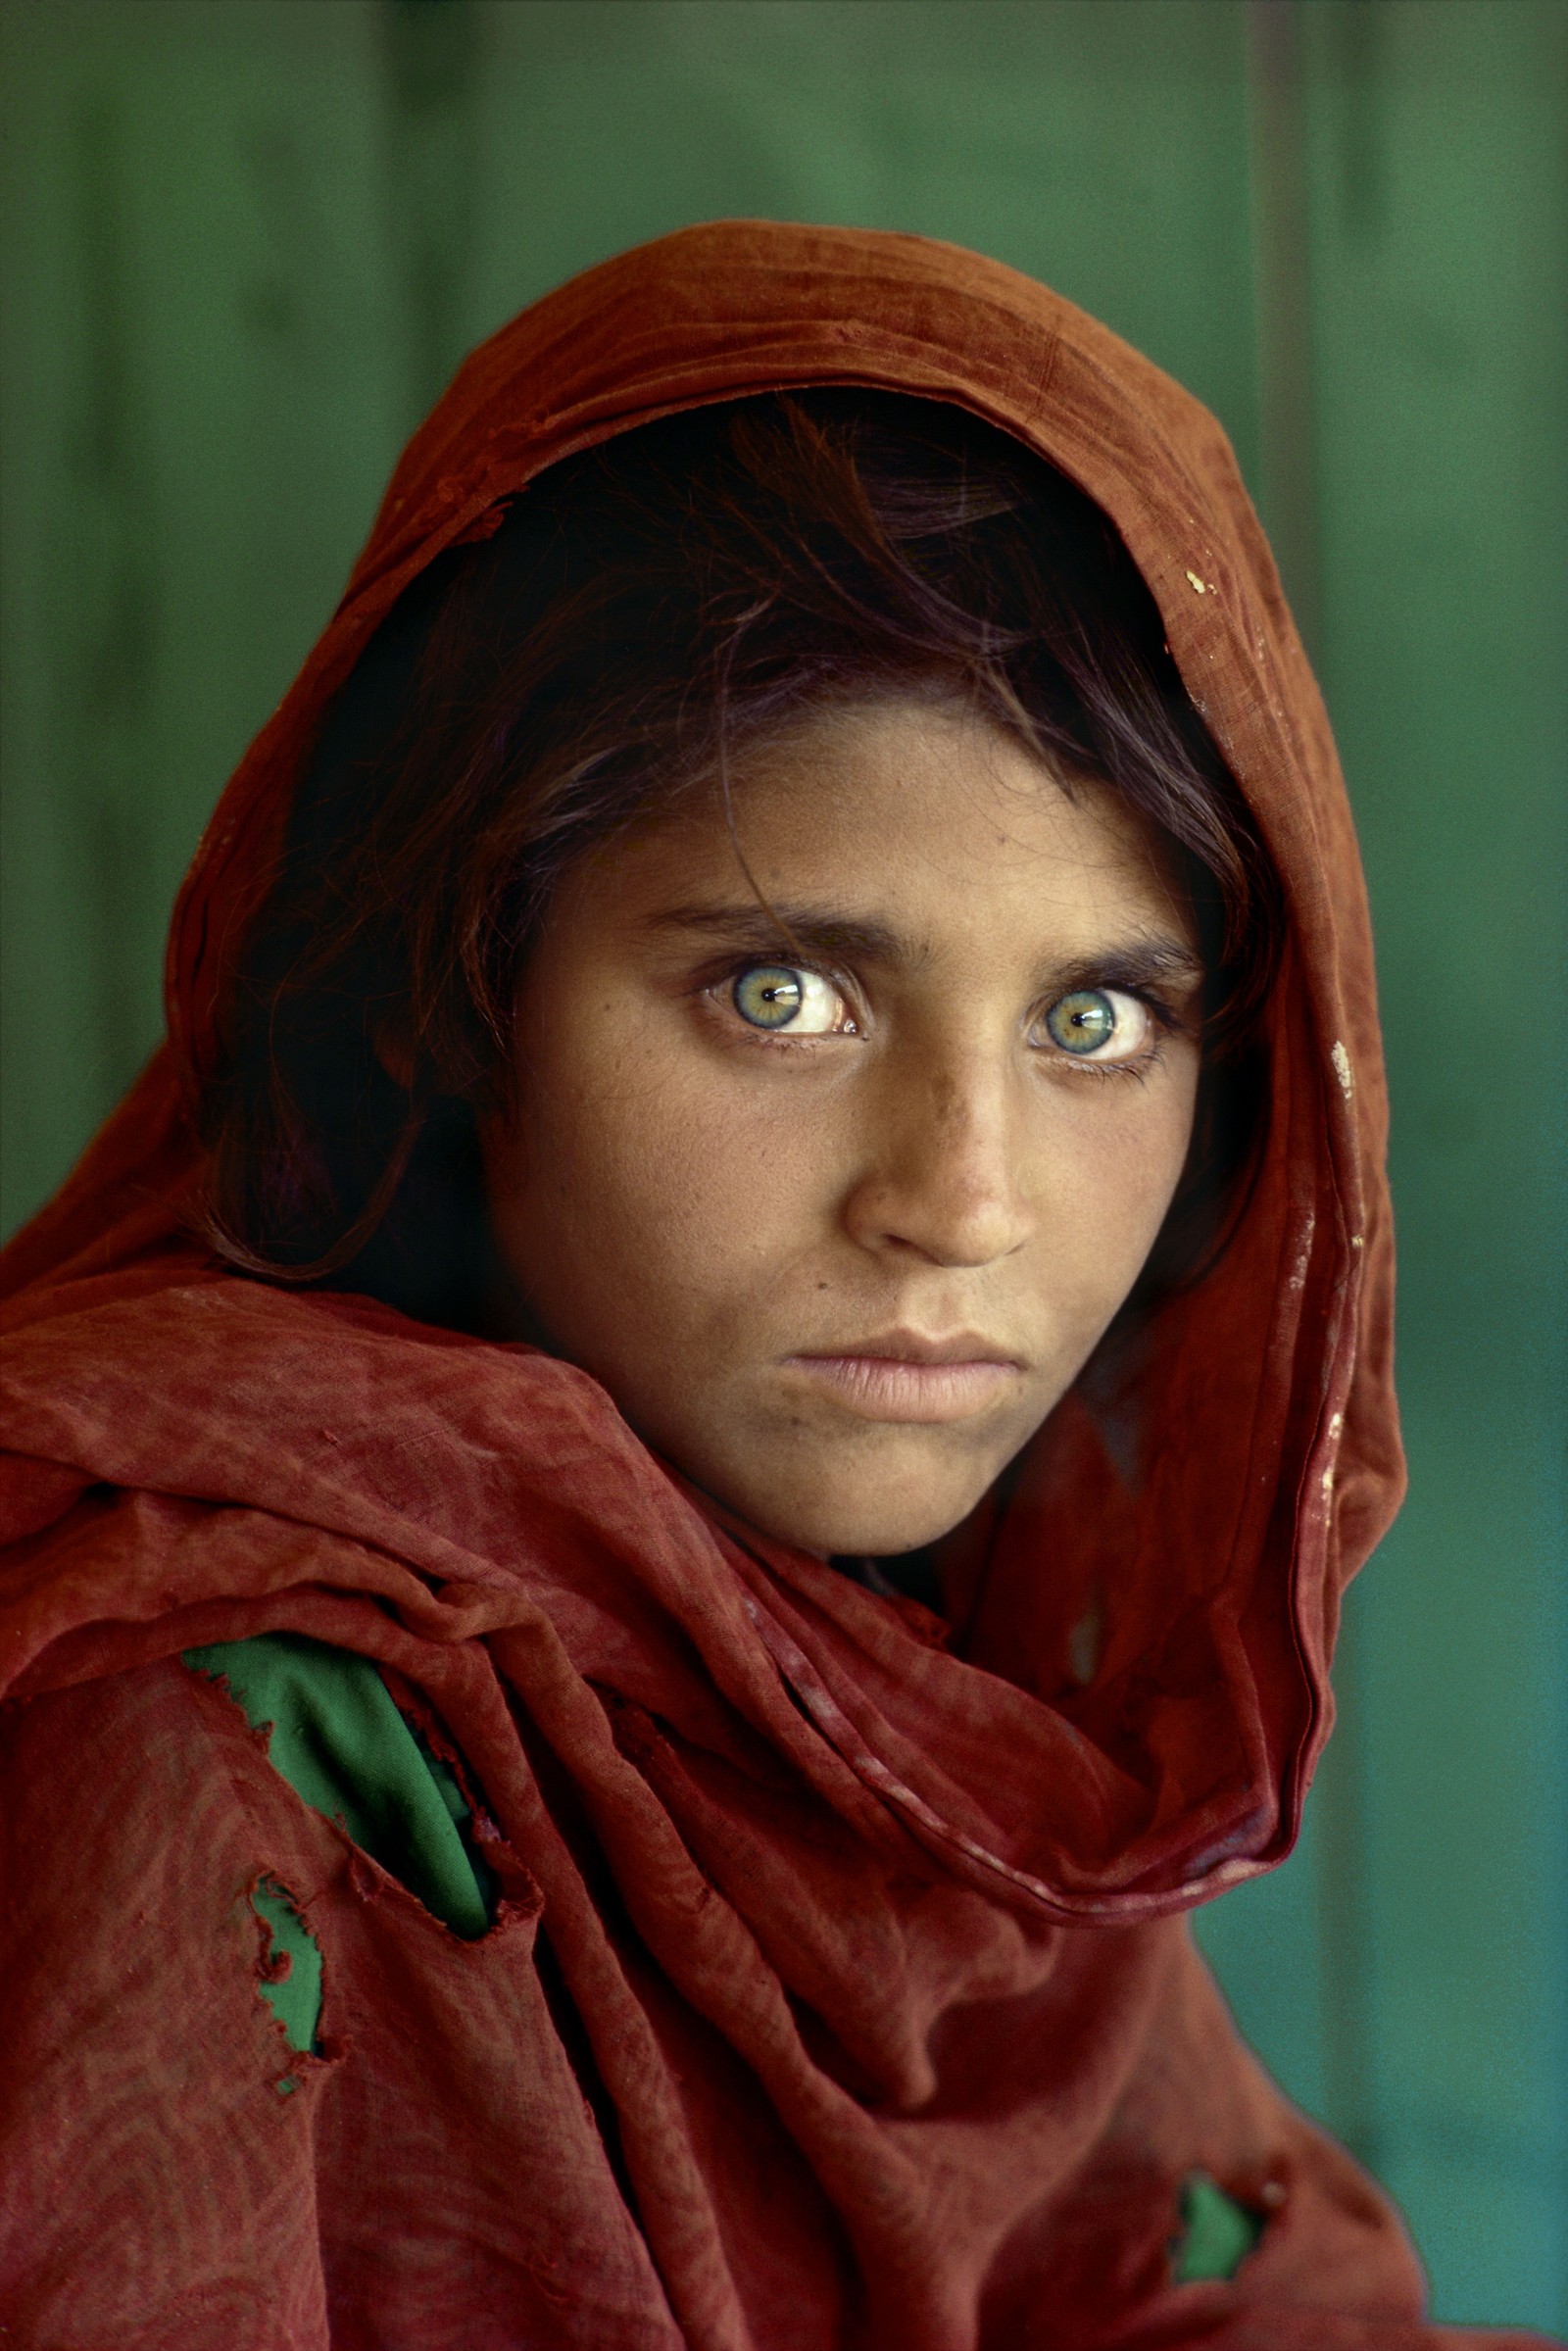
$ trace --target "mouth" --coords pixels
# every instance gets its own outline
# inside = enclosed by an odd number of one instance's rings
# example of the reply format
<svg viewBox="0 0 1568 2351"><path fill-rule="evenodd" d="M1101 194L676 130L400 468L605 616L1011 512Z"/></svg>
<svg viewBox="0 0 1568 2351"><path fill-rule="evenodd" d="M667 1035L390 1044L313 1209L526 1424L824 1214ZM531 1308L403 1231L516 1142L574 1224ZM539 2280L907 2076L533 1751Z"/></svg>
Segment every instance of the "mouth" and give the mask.
<svg viewBox="0 0 1568 2351"><path fill-rule="evenodd" d="M984 1413L1015 1390L1023 1368L1019 1359L990 1341L970 1332L939 1340L902 1331L862 1342L842 1350L804 1353L787 1356L784 1365L859 1418L881 1422L933 1425L962 1421Z"/></svg>

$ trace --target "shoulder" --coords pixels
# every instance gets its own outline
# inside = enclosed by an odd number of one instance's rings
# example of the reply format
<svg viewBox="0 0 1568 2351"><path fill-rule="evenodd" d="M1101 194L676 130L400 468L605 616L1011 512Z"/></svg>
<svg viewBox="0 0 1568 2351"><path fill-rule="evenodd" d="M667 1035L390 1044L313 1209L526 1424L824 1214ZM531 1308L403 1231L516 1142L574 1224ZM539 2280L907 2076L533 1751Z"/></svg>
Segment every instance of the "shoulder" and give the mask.
<svg viewBox="0 0 1568 2351"><path fill-rule="evenodd" d="M123 1965L131 1975L181 1943L220 1935L262 1843L320 1872L339 1842L327 1823L314 1820L279 1779L240 1709L174 1656L0 1708L0 1831L14 1886L8 1934L17 1945L58 1948L61 1935L77 1944L93 1921L114 1917Z"/></svg>

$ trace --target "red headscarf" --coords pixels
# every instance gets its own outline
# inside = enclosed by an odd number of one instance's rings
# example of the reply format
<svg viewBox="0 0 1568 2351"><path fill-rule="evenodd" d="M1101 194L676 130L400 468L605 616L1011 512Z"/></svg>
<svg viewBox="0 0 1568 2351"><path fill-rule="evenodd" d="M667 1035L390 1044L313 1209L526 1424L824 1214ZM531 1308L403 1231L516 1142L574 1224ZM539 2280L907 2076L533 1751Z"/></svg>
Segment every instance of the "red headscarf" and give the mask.
<svg viewBox="0 0 1568 2351"><path fill-rule="evenodd" d="M1398 1502L1384 1100L1366 909L1350 820L1324 713L1223 433L1179 387L1064 301L994 263L911 237L737 222L692 229L608 263L538 303L474 353L404 457L339 612L225 793L177 902L168 964L169 1042L58 1198L9 1249L3 1664L28 1785L25 1866L42 1906L21 1965L61 1972L56 2051L21 2082L31 2152L93 2246L132 2229L168 2342L607 2345L958 2351L980 2344L1420 2344L1419 2284L1396 2224L1351 2164L1281 2102L1235 2038L1175 1914L1285 1856L1332 1712L1326 1672L1342 1594ZM1075 1392L1046 1425L954 1608L957 1638L809 1560L726 1530L640 1445L592 1380L551 1357L415 1325L372 1303L237 1280L183 1237L192 1093L326 704L404 587L562 456L665 414L752 392L824 382L873 386L959 403L1056 464L1111 515L1155 598L1182 676L1254 811L1284 882L1291 925L1269 1021L1273 1106L1261 1178L1218 1269L1160 1313L1131 1388ZM185 1647L286 1627L390 1666L451 1736L494 1814L507 1906L482 1942L459 1943L266 1769L225 1699L178 1668ZM271 2026L208 1984L260 1867L288 1884L325 1953L324 2044L279 2100ZM1176 2183L1200 2167L1269 2219L1235 2285L1171 2284ZM58 2309L73 2345L128 2341L123 2264L81 2252ZM75 1882L71 1949L51 1884Z"/></svg>

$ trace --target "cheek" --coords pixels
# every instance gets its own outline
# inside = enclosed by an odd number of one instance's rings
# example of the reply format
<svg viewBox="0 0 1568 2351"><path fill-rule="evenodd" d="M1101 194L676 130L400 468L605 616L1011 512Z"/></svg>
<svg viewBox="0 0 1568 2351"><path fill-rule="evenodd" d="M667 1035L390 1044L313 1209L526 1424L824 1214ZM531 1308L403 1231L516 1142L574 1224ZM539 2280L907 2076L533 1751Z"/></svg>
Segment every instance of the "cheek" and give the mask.
<svg viewBox="0 0 1568 2351"><path fill-rule="evenodd" d="M674 1054L617 1053L591 1035L535 1060L523 1088L516 1142L495 1153L491 1184L492 1212L504 1250L558 1341L602 1354L612 1329L645 1347L688 1341L768 1287L771 1271L795 1255L815 1191L801 1157L801 1121L740 1112L723 1074Z"/></svg>
<svg viewBox="0 0 1568 2351"><path fill-rule="evenodd" d="M1094 1293L1094 1305L1102 1308L1107 1296L1113 1311L1131 1288L1156 1239L1181 1179L1191 1140L1197 1089L1197 1054L1186 1053L1144 1088L1126 1081L1124 1102L1088 1103L1084 1117L1053 1138L1051 1192L1061 1213L1051 1218L1055 1246L1051 1251L1061 1271L1071 1264L1084 1291ZM1122 1080L1106 1080L1105 1088L1123 1089Z"/></svg>

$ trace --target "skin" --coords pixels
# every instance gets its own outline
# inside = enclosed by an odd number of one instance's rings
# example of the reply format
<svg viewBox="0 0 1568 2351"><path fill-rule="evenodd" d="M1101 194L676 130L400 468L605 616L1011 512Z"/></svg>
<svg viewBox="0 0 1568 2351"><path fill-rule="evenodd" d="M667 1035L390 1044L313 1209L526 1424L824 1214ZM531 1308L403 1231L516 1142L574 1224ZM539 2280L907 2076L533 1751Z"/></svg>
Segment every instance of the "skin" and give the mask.
<svg viewBox="0 0 1568 2351"><path fill-rule="evenodd" d="M489 1214L535 1339L595 1376L650 1445L760 1532L817 1554L892 1555L932 1542L962 1520L1069 1387L1131 1289L1170 1205L1189 1146L1199 1069L1200 968L1192 921L1152 834L1106 788L1062 784L1018 743L965 709L914 698L818 712L753 751L732 780L733 833L716 800L651 822L584 862L563 882L519 989L516 1112L484 1132ZM1108 1000L1114 1031L1087 1059L1063 1049L1043 1016L1069 989ZM734 997L765 1011L781 972L798 975L796 1019L771 1032L748 1024ZM760 909L741 858L794 941Z"/></svg>

